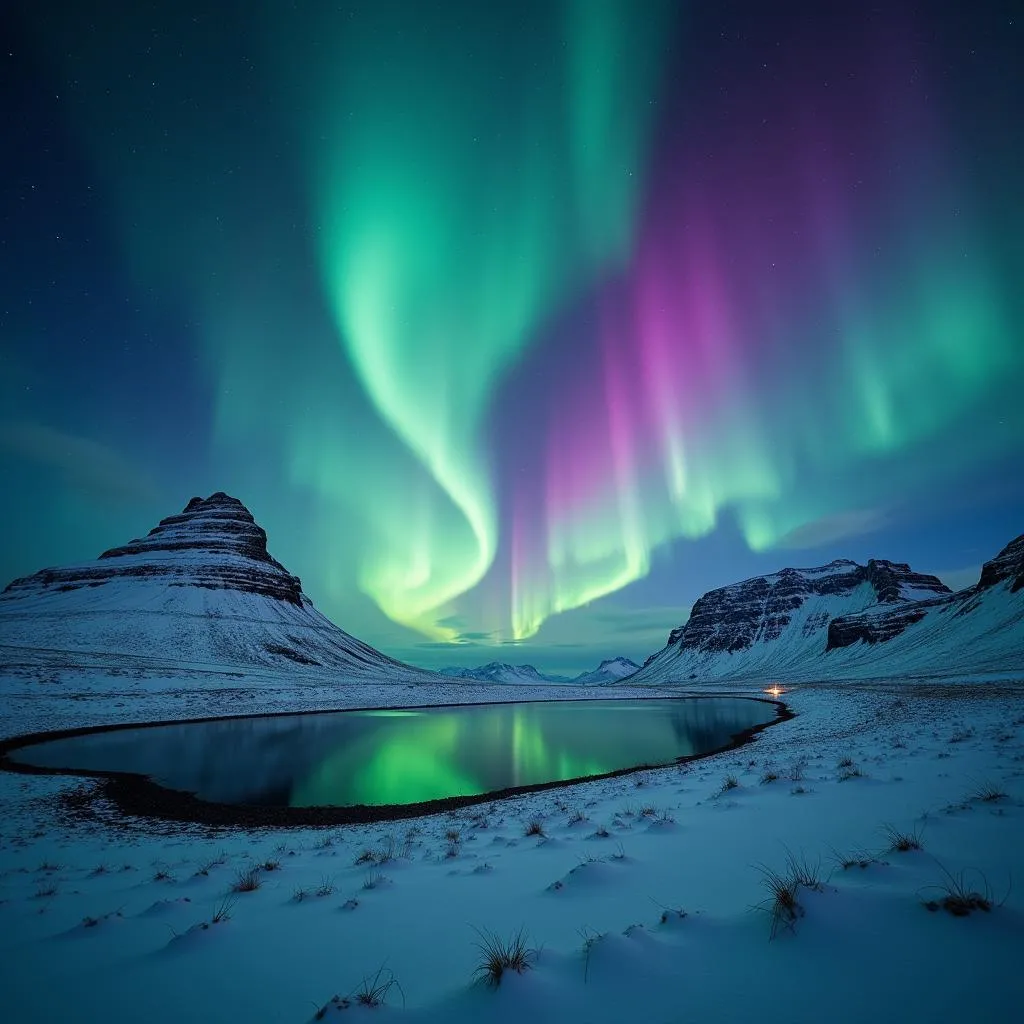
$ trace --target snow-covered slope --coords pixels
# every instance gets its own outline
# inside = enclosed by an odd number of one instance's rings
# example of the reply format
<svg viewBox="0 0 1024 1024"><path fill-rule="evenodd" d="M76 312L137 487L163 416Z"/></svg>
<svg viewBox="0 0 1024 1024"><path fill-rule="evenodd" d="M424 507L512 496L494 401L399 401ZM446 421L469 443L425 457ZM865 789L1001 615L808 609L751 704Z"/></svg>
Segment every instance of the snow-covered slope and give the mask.
<svg viewBox="0 0 1024 1024"><path fill-rule="evenodd" d="M620 656L615 658L603 660L597 669L581 674L574 679L573 683L586 685L612 683L619 681L635 673L641 667L628 658Z"/></svg>
<svg viewBox="0 0 1024 1024"><path fill-rule="evenodd" d="M502 683L543 683L548 682L563 683L571 681L566 677L542 674L532 665L516 665L498 662L493 662L473 668L448 668L440 670L441 674L455 678Z"/></svg>
<svg viewBox="0 0 1024 1024"><path fill-rule="evenodd" d="M241 502L219 491L206 499L192 498L181 514L166 518L145 537L103 553L98 559L70 567L46 569L10 583L0 596L0 644L12 647L153 657L192 665L343 669L346 674L435 679L432 674L398 663L344 632L317 611L301 589L301 582L267 553L266 534Z"/></svg>
<svg viewBox="0 0 1024 1024"><path fill-rule="evenodd" d="M815 569L788 569L709 592L696 603L687 623L671 632L666 648L649 658L630 683L768 678L853 678L882 675L1012 671L1024 667L1024 536L1017 538L984 567L979 584L954 594L935 577L914 573L906 564L871 560L865 567L843 559Z"/></svg>
<svg viewBox="0 0 1024 1024"><path fill-rule="evenodd" d="M455 678L502 683L570 683L582 685L609 684L619 681L637 671L639 665L624 657L603 660L598 668L571 677L542 673L532 665L516 665L508 663L494 662L471 668L449 668L440 670L442 674Z"/></svg>

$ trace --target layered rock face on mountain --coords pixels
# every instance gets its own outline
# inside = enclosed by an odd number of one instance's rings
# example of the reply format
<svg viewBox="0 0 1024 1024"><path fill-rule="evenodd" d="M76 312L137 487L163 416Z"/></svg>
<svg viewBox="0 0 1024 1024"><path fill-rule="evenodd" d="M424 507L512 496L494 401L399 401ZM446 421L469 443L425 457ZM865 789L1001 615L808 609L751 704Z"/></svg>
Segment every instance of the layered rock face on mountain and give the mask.
<svg viewBox="0 0 1024 1024"><path fill-rule="evenodd" d="M220 491L207 498L192 498L181 513L162 520L148 535L107 551L94 561L68 567L46 569L10 583L0 595L0 644L165 659L199 665L239 665L277 667L330 667L358 674L432 675L398 663L344 632L319 613L301 589L301 582L267 552L267 535L241 501Z"/></svg>
<svg viewBox="0 0 1024 1024"><path fill-rule="evenodd" d="M181 513L164 519L145 537L103 552L95 562L66 568L46 569L8 584L3 595L66 593L84 587L99 587L116 580L135 579L162 582L171 587L200 587L210 589L229 589L273 598L302 606L301 582L268 554L266 534L240 500L218 491L206 499L193 497Z"/></svg>
<svg viewBox="0 0 1024 1024"><path fill-rule="evenodd" d="M695 603L689 621L671 632L665 649L651 656L629 683L683 682L734 679L853 678L901 673L940 674L1018 670L1024 665L1024 541L1021 536L984 567L978 584L954 594L935 577L913 572L907 564L873 559L865 565L842 559L814 569L788 569L709 592Z"/></svg>
<svg viewBox="0 0 1024 1024"><path fill-rule="evenodd" d="M934 599L903 603L896 607L872 607L859 614L841 617L830 622L826 649L830 651L850 647L856 643L883 644L901 635L910 627L929 618L961 618L977 614L979 626L985 617L985 610L1001 596L1015 595L1024 588L1024 534L1010 543L993 559L984 564L978 584L955 593L948 593ZM1019 628L1024 633L1024 624Z"/></svg>
<svg viewBox="0 0 1024 1024"><path fill-rule="evenodd" d="M825 631L834 614L847 610L853 611L878 603L889 604L909 598L949 594L950 590L935 577L912 572L907 564L872 560L865 566L846 560L838 560L821 567L808 569L788 568L770 576L755 578L709 592L697 601L686 624L670 632L669 643L684 651L715 653L737 653L758 644L779 640L798 618L801 635L805 637ZM798 614L811 603L816 607L811 615Z"/></svg>

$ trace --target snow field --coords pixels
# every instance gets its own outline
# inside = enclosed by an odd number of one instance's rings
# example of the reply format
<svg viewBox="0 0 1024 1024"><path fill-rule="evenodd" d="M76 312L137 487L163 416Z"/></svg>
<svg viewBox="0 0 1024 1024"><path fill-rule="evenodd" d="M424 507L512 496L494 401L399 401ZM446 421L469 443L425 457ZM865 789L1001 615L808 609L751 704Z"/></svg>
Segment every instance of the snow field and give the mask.
<svg viewBox="0 0 1024 1024"><path fill-rule="evenodd" d="M907 687L896 683L861 687L805 686L784 697L799 714L740 749L686 765L556 789L409 821L328 829L218 830L129 822L118 828L62 818L49 796L76 786L75 780L0 775L0 972L8 1021L300 1021L371 1012L357 1003L360 988L395 978L377 1014L408 1021L735 1021L1006 1020L1024 994L1019 964L1024 937L1020 890L1024 844L1024 686ZM331 699L328 690L269 688L184 694L180 680L111 681L120 693L75 699L76 681L69 672L55 685L8 676L4 733L99 720L139 720L243 710L277 710ZM333 689L334 706L416 703L498 693L503 688L372 686L356 683ZM506 974L496 989L475 978L481 934L508 939L521 929L534 953L530 971ZM788 857L804 863L819 884L797 886L795 918L781 921L774 939L764 868L786 873ZM960 917L924 904L943 899L950 876L990 899L991 908ZM921 849L894 850L886 827L920 839ZM250 891L231 892L252 867L260 884ZM516 697L550 696L515 686ZM212 921L227 898L227 919ZM534 821L544 834L525 835Z"/></svg>

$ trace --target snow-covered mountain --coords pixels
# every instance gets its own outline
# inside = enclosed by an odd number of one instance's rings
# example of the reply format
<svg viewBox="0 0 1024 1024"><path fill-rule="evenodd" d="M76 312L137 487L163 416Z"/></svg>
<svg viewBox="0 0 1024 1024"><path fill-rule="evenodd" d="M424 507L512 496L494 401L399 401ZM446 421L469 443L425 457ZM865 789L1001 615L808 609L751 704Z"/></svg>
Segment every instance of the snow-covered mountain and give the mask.
<svg viewBox="0 0 1024 1024"><path fill-rule="evenodd" d="M542 673L532 665L515 665L507 663L495 662L472 668L449 668L440 670L442 674L459 678L505 683L570 683L583 685L613 683L637 671L639 665L624 657L603 660L598 668L573 677Z"/></svg>
<svg viewBox="0 0 1024 1024"><path fill-rule="evenodd" d="M440 670L441 674L456 678L503 683L567 683L571 680L567 677L540 673L533 665L516 665L499 662L493 662L473 668L446 668Z"/></svg>
<svg viewBox="0 0 1024 1024"><path fill-rule="evenodd" d="M267 535L240 501L219 491L207 498L192 498L181 514L166 518L145 537L104 552L98 559L69 567L46 569L10 583L0 595L0 644L16 647L102 654L154 657L196 666L240 666L293 669L322 667L344 671L347 676L372 676L379 679L437 679L434 674L399 663L341 630L315 609L298 580L267 552Z"/></svg>
<svg viewBox="0 0 1024 1024"><path fill-rule="evenodd" d="M614 683L637 672L640 666L628 658L620 656L615 658L603 660L597 669L583 673L573 679L574 683L584 685Z"/></svg>
<svg viewBox="0 0 1024 1024"><path fill-rule="evenodd" d="M907 564L872 560L865 567L844 559L813 569L785 569L771 576L759 577L706 593L694 606L689 621L671 632L666 647L647 660L630 684L757 679L863 678L868 676L1024 671L1024 534L984 566L979 583L954 594L935 577L914 573Z"/></svg>

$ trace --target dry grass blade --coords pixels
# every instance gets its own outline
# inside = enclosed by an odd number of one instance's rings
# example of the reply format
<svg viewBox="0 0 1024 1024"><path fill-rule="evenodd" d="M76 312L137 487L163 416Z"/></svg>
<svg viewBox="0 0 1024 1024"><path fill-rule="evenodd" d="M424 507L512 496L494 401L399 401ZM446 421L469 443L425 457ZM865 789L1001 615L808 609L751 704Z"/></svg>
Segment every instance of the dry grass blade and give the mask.
<svg viewBox="0 0 1024 1024"><path fill-rule="evenodd" d="M921 833L916 829L910 832L901 832L891 825L884 825L884 832L890 844L888 852L905 852L922 850Z"/></svg>
<svg viewBox="0 0 1024 1024"><path fill-rule="evenodd" d="M993 907L992 893L985 875L980 871L969 869L960 872L955 875L939 863L940 869L945 877L945 882L924 888L937 891L942 895L935 899L922 900L923 906L933 913L941 909L957 917L965 917L978 910L988 913ZM1012 877L1007 892L997 906L1003 906L1009 897L1012 886ZM971 886L970 879L972 875L980 879L981 889Z"/></svg>
<svg viewBox="0 0 1024 1024"><path fill-rule="evenodd" d="M387 996L392 988L397 988L402 997L403 1007L405 1003L404 993L394 974L383 964L372 977L366 976L354 994L355 1004L371 1007L377 1007L384 1004Z"/></svg>
<svg viewBox="0 0 1024 1024"><path fill-rule="evenodd" d="M768 897L757 907L769 914L771 925L770 939L775 939L780 926L793 930L796 920L804 912L797 898L799 882L791 876L786 877L762 864L759 868L763 877L763 883L768 892Z"/></svg>
<svg viewBox="0 0 1024 1024"><path fill-rule="evenodd" d="M257 891L262 885L262 874L259 865L255 865L238 872L232 891L237 893Z"/></svg>
<svg viewBox="0 0 1024 1024"><path fill-rule="evenodd" d="M497 987L506 971L513 971L520 974L529 969L537 952L530 948L524 930L520 930L506 940L492 932L475 929L480 941L476 944L480 954L480 959L473 976L483 978L489 986Z"/></svg>

